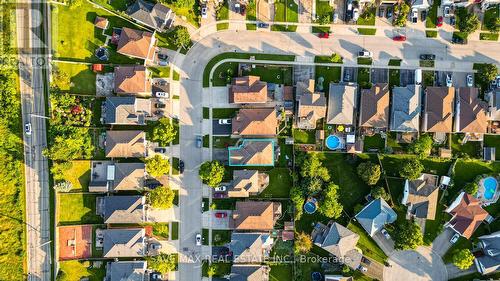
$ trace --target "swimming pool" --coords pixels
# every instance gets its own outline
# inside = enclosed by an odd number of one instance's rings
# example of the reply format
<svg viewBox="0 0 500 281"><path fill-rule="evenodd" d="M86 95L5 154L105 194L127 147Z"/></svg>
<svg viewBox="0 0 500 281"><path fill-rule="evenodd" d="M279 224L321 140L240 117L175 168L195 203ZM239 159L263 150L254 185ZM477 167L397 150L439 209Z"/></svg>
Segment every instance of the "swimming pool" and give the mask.
<svg viewBox="0 0 500 281"><path fill-rule="evenodd" d="M315 213L315 212L317 209L317 207L315 203L313 202L306 202L304 205L304 210L307 214L311 214Z"/></svg>
<svg viewBox="0 0 500 281"><path fill-rule="evenodd" d="M330 135L326 138L325 142L326 146L331 150L335 150L340 148L341 142L339 137L335 135Z"/></svg>
<svg viewBox="0 0 500 281"><path fill-rule="evenodd" d="M487 177L485 178L484 178L482 183L484 188L484 198L491 200L495 195L498 185L498 184L497 180L493 177Z"/></svg>

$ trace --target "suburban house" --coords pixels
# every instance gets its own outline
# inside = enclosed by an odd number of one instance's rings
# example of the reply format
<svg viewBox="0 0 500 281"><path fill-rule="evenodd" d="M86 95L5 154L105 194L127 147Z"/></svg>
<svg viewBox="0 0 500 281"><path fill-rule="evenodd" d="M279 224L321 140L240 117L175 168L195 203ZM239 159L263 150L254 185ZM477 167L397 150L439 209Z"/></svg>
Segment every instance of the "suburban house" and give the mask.
<svg viewBox="0 0 500 281"><path fill-rule="evenodd" d="M496 90L490 92L486 94L486 98L488 102L488 119L489 121L488 132L494 134L500 134L500 89L496 89Z"/></svg>
<svg viewBox="0 0 500 281"><path fill-rule="evenodd" d="M382 130L386 130L390 124L388 123L389 117L389 105L390 101L389 86L387 83L378 83L373 85L371 89L362 89L361 92L360 108L359 121L359 127L366 129Z"/></svg>
<svg viewBox="0 0 500 281"><path fill-rule="evenodd" d="M329 88L328 106L326 124L344 125L351 126L355 124L354 122L355 111L357 100L357 89L358 85L353 83L339 83L341 84L330 83Z"/></svg>
<svg viewBox="0 0 500 281"><path fill-rule="evenodd" d="M405 87L393 87L392 101L391 118L390 130L398 132L419 132L419 123L421 108L420 94L421 86L419 85L408 85Z"/></svg>
<svg viewBox="0 0 500 281"><path fill-rule="evenodd" d="M107 97L103 105L104 111L104 123L112 125L146 125L146 119L152 115L152 105L150 99L143 99L132 97Z"/></svg>
<svg viewBox="0 0 500 281"><path fill-rule="evenodd" d="M247 198L247 197L260 194L269 184L269 175L266 173L260 172L257 170L248 170L233 170L233 179L228 187L227 192L228 197L233 198Z"/></svg>
<svg viewBox="0 0 500 281"><path fill-rule="evenodd" d="M92 257L93 239L93 225L68 225L66 226L57 226L58 254L58 258L60 261L67 260L79 260L86 259Z"/></svg>
<svg viewBox="0 0 500 281"><path fill-rule="evenodd" d="M305 93L301 95L298 101L297 113L296 118L297 127L301 129L315 129L317 121L323 118L325 118L327 109L326 98L324 93L319 92L313 92L309 93Z"/></svg>
<svg viewBox="0 0 500 281"><path fill-rule="evenodd" d="M160 3L153 3L142 0L137 0L127 8L126 13L128 15L136 21L140 23L156 30L160 32L164 32L172 26L175 19L175 15L172 10L165 6Z"/></svg>
<svg viewBox="0 0 500 281"><path fill-rule="evenodd" d="M311 236L314 244L322 248L339 259L339 262L343 263L353 269L357 269L361 263L362 253L355 247L359 239L359 235L355 233L343 226L335 222L330 221L327 225L317 222L313 230Z"/></svg>
<svg viewBox="0 0 500 281"><path fill-rule="evenodd" d="M425 219L434 220L437 209L439 189L438 187L439 181L438 183L439 176L423 173L418 179L414 180L405 179L404 192L401 204L407 206L407 218L413 217L421 219Z"/></svg>
<svg viewBox="0 0 500 281"><path fill-rule="evenodd" d="M455 87L427 87L425 91L424 106L424 114L422 120L422 132L441 133L451 133L453 129L453 110L455 91Z"/></svg>
<svg viewBox="0 0 500 281"><path fill-rule="evenodd" d="M134 195L130 196L113 196L97 197L97 211L104 219L104 223L109 224L124 224L143 223L148 221L147 217L146 196Z"/></svg>
<svg viewBox="0 0 500 281"><path fill-rule="evenodd" d="M106 266L106 275L103 281L121 281L125 280L144 281L148 280L147 277L149 275L149 271L147 268L147 261L115 261L111 262L108 262Z"/></svg>
<svg viewBox="0 0 500 281"><path fill-rule="evenodd" d="M325 275L324 277L324 281L354 281L353 277L345 277L341 275Z"/></svg>
<svg viewBox="0 0 500 281"><path fill-rule="evenodd" d="M117 46L117 52L123 55L130 56L128 57L143 59L147 61L153 61L155 52L155 38L154 33L132 29L131 28L123 27L120 33Z"/></svg>
<svg viewBox="0 0 500 281"><path fill-rule="evenodd" d="M428 2L428 0L412 0L411 3L411 5L412 9L416 9L420 11L428 10L430 6Z"/></svg>
<svg viewBox="0 0 500 281"><path fill-rule="evenodd" d="M146 144L145 133L142 131L130 130L125 131L106 131L105 148L105 154L107 158L138 158L145 157L146 153Z"/></svg>
<svg viewBox="0 0 500 281"><path fill-rule="evenodd" d="M476 246L478 251L475 253L475 257L476 257L474 261L477 269L483 275L492 273L500 270L500 230L491 234L478 237L479 241Z"/></svg>
<svg viewBox="0 0 500 281"><path fill-rule="evenodd" d="M386 201L380 198L373 200L369 203L355 216L358 221L368 234L373 237L377 233L387 224L395 222L397 218L396 212L390 208Z"/></svg>
<svg viewBox="0 0 500 281"><path fill-rule="evenodd" d="M239 233L233 232L231 236L231 242L227 245L229 249L233 254L233 263L245 263L249 264L254 263L260 263L264 262L269 255L273 246L274 240L269 233Z"/></svg>
<svg viewBox="0 0 500 281"><path fill-rule="evenodd" d="M479 98L479 88L463 87L457 89L456 107L455 132L483 134L487 132L487 128L488 124L487 117L488 105Z"/></svg>
<svg viewBox="0 0 500 281"><path fill-rule="evenodd" d="M484 220L489 221L491 218L489 214L481 206L481 201L477 199L468 193L462 192L445 211L453 217L445 225L445 227L450 227L457 233L466 238L469 239L475 231Z"/></svg>
<svg viewBox="0 0 500 281"><path fill-rule="evenodd" d="M229 279L231 281L269 281L270 267L265 265L234 265L231 267L231 271Z"/></svg>
<svg viewBox="0 0 500 281"><path fill-rule="evenodd" d="M106 192L129 191L136 191L144 189L144 181L146 176L145 163L115 163L111 161L92 161L91 174L91 179L89 185L89 192Z"/></svg>
<svg viewBox="0 0 500 281"><path fill-rule="evenodd" d="M274 166L275 160L274 149L275 143L273 139L242 139L233 147L228 147L229 159L229 166Z"/></svg>
<svg viewBox="0 0 500 281"><path fill-rule="evenodd" d="M126 258L141 257L146 256L147 252L146 233L144 228L137 228L133 229L108 229L102 230L103 238L103 258Z"/></svg>
<svg viewBox="0 0 500 281"><path fill-rule="evenodd" d="M273 229L275 224L282 214L282 208L281 203L268 201L237 201L235 210L232 215L232 227L236 230L268 231Z"/></svg>
<svg viewBox="0 0 500 281"><path fill-rule="evenodd" d="M152 88L149 70L140 64L135 66L118 66L114 68L114 92L118 94L146 95L151 95L151 90Z"/></svg>
<svg viewBox="0 0 500 281"><path fill-rule="evenodd" d="M243 108L245 109L240 109L236 115L232 120L232 132L233 136L254 137L273 137L277 135L278 125L278 121L275 109L273 108L262 108L258 109L254 108Z"/></svg>
<svg viewBox="0 0 500 281"><path fill-rule="evenodd" d="M260 81L260 77L256 76L245 76L243 77L237 77L232 80L232 83L229 87L229 103L236 104L262 104L267 103L268 99L267 82Z"/></svg>

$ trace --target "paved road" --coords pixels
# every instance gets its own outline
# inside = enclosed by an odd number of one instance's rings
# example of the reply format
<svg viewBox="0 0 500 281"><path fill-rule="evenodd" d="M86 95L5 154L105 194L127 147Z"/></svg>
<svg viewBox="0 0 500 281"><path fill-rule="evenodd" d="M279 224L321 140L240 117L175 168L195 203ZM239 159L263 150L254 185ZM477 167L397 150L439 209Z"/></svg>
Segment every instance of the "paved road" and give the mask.
<svg viewBox="0 0 500 281"><path fill-rule="evenodd" d="M47 147L46 126L46 120L36 116L45 116L45 109L44 86L47 80L47 75L43 68L45 64L39 60L41 67L37 67L33 62L33 57L41 58L46 60L45 50L38 49L43 43L38 39L47 34L47 27L45 19L43 27L37 25L43 21L40 12L48 7L43 3L36 3L28 2L23 4L19 4L16 16L18 43L20 53L19 58L20 87L22 103L22 119L24 124L31 123L32 127L32 136L24 135L24 144L26 199L27 247L27 263L28 281L35 280L47 281L51 280L51 253L50 218L48 172L48 162L42 155L42 151Z"/></svg>
<svg viewBox="0 0 500 281"><path fill-rule="evenodd" d="M389 258L389 262L390 266L384 268L384 280L391 281L401 280L404 275L404 280L419 281L425 281L429 280L438 281L443 281L448 280L448 272L440 256L435 253L428 247L421 246L415 250L403 251L396 251L391 254Z"/></svg>
<svg viewBox="0 0 500 281"><path fill-rule="evenodd" d="M316 55L329 55L333 52L340 54L345 61L353 63L356 59L355 55L359 50L364 49L371 51L376 65L387 65L389 59L396 57L404 59L404 66L419 67L419 54L424 53L433 53L437 55L436 67L470 71L474 62L498 63L500 59L500 53L496 51L500 45L496 42L472 42L465 46L452 45L442 40L423 38L410 38L406 43L395 42L390 38L375 36L341 35L335 36L329 39L320 39L313 34L301 33L286 33L249 31L239 30L235 36L235 31L225 31L209 34L198 40L186 55L173 55L172 65L179 69L181 74L180 99L181 141L180 154L185 163L186 170L181 178L182 184L180 203L181 212L180 237L181 257L184 248L199 254L200 250L194 244L195 234L201 231L202 219L200 210L202 193L201 184L197 175L197 169L203 161L209 159L206 154L195 148L194 140L196 135L210 133L202 130L202 106L210 106L212 102L211 90L202 88L203 70L210 59L223 52L244 52L280 54L293 54L303 57L310 57ZM180 280L201 280L201 264L198 260L194 262L181 262L179 266L179 274Z"/></svg>

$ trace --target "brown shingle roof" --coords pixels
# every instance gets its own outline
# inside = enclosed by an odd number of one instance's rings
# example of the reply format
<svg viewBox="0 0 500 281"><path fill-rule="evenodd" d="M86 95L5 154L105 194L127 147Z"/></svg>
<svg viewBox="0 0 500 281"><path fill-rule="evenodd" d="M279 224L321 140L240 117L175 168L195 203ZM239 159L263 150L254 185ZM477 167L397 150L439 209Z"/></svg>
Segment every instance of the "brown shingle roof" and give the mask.
<svg viewBox="0 0 500 281"><path fill-rule="evenodd" d="M247 76L243 77L238 77L233 79L232 84L229 89L229 103L234 103L238 104L243 103L267 103L267 83L259 80L261 79L257 76Z"/></svg>
<svg viewBox="0 0 500 281"><path fill-rule="evenodd" d="M238 201L236 204L236 208L233 214L233 218L234 228L238 230L272 230L276 221L281 215L281 203L277 202L269 202L245 201L247 202Z"/></svg>
<svg viewBox="0 0 500 281"><path fill-rule="evenodd" d="M232 122L232 131L234 135L251 136L275 136L277 132L278 123L275 110L274 108L264 108L260 109L241 109L233 119Z"/></svg>
<svg viewBox="0 0 500 281"><path fill-rule="evenodd" d="M452 204L446 211L453 216L451 220L448 223L452 228L463 236L468 239L471 237L474 232L479 226L489 215L481 206L481 201L480 201L469 194L462 192Z"/></svg>
<svg viewBox="0 0 500 281"><path fill-rule="evenodd" d="M128 28L124 27L121 32L117 48L117 52L121 54L133 57L152 60L154 55L154 38L153 33L145 31L141 31Z"/></svg>
<svg viewBox="0 0 500 281"><path fill-rule="evenodd" d="M245 140L238 146L229 148L229 165L232 166L274 166L274 145L273 141L269 140Z"/></svg>
<svg viewBox="0 0 500 281"><path fill-rule="evenodd" d="M359 124L363 127L388 128L389 105L390 101L389 90L389 85L386 83L379 83L373 85L371 89L363 89L361 92L361 99L360 120Z"/></svg>
<svg viewBox="0 0 500 281"><path fill-rule="evenodd" d="M106 29L108 26L108 22L107 18L99 16L98 15L95 19L94 23L95 27L102 29Z"/></svg>
<svg viewBox="0 0 500 281"><path fill-rule="evenodd" d="M117 93L142 93L151 92L151 83L148 77L147 71L145 67L137 65L138 66L119 66L114 69L115 77L115 81L114 91Z"/></svg>
<svg viewBox="0 0 500 281"><path fill-rule="evenodd" d="M406 202L401 202L409 207L408 211L416 217L434 220L437 208L439 190L437 185L438 183L438 177L434 175L428 174L422 174L418 179L414 180L407 180L405 188L408 187L408 197L406 198Z"/></svg>
<svg viewBox="0 0 500 281"><path fill-rule="evenodd" d="M456 132L473 133L486 133L487 129L487 118L486 114L487 110L487 104L483 101L479 99L478 95L479 91L478 88L464 87L458 89L458 102L460 103L456 127Z"/></svg>
<svg viewBox="0 0 500 281"><path fill-rule="evenodd" d="M145 157L145 133L142 131L137 131L106 131L106 136L105 151L106 157L111 158L119 157L123 158L138 157Z"/></svg>
<svg viewBox="0 0 500 281"><path fill-rule="evenodd" d="M425 95L425 105L423 123L423 131L432 132L438 132L447 133L452 131L452 120L453 102L455 91L455 87L427 87Z"/></svg>
<svg viewBox="0 0 500 281"><path fill-rule="evenodd" d="M298 108L297 112L298 124L299 127L314 128L316 127L316 121L326 116L326 112L327 108L326 103L326 98L324 93L304 93L299 100Z"/></svg>

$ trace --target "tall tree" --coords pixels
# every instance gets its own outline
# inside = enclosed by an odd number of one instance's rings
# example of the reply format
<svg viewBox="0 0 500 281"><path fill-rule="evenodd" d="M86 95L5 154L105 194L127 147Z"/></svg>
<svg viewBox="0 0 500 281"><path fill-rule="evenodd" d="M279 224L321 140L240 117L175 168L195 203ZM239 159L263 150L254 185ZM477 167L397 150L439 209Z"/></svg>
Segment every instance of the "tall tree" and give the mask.
<svg viewBox="0 0 500 281"><path fill-rule="evenodd" d="M401 250L405 250L416 249L418 246L423 245L423 236L419 225L411 221L405 220L398 224L394 233L395 249Z"/></svg>
<svg viewBox="0 0 500 281"><path fill-rule="evenodd" d="M360 163L357 168L357 173L360 178L367 184L370 185L374 185L379 181L381 174L381 170L380 165L368 161L366 162Z"/></svg>
<svg viewBox="0 0 500 281"><path fill-rule="evenodd" d="M296 235L294 243L294 252L297 254L303 253L302 254L308 253L311 249L313 245L311 237L308 234L301 232Z"/></svg>
<svg viewBox="0 0 500 281"><path fill-rule="evenodd" d="M492 82L498 74L498 69L496 65L494 64L479 64L479 66L477 70L477 75L475 75L476 79L478 80L478 84L482 85L482 87L487 87L491 80Z"/></svg>
<svg viewBox="0 0 500 281"><path fill-rule="evenodd" d="M426 157L430 155L432 149L433 141L430 135L426 134L425 135L421 135L417 140L410 145L410 151L422 158Z"/></svg>
<svg viewBox="0 0 500 281"><path fill-rule="evenodd" d="M295 220L300 220L301 217L303 212L303 206L305 202L305 199L303 191L297 186L293 186L290 191L290 198L293 203L294 203L295 211Z"/></svg>
<svg viewBox="0 0 500 281"><path fill-rule="evenodd" d="M191 41L190 35L186 27L182 26L176 26L173 32L173 40L175 45L180 48L183 47L187 47L190 45Z"/></svg>
<svg viewBox="0 0 500 281"><path fill-rule="evenodd" d="M466 270L470 268L473 265L474 261L474 256L469 249L465 248L466 249L462 249L455 251L452 257L453 264L457 267L462 270Z"/></svg>
<svg viewBox="0 0 500 281"><path fill-rule="evenodd" d="M330 176L327 168L323 166L323 164L319 158L319 155L316 153L311 153L309 154L308 154L302 165L301 170L301 176L306 178L308 177L310 178L317 177L321 179L326 182L330 181Z"/></svg>
<svg viewBox="0 0 500 281"><path fill-rule="evenodd" d="M319 213L320 213L329 218L335 219L341 216L343 209L342 204L338 201L339 197L338 192L339 187L333 183L329 183L326 187L324 193L324 197L318 209Z"/></svg>
<svg viewBox="0 0 500 281"><path fill-rule="evenodd" d="M214 160L215 161L210 161L204 162L201 166L199 170L199 176L202 181L206 184L211 187L216 187L221 183L224 176L225 170L224 166L218 161Z"/></svg>
<svg viewBox="0 0 500 281"><path fill-rule="evenodd" d="M169 173L170 169L169 159L165 158L158 154L157 154L153 157L148 158L145 160L146 168L146 172L153 177L157 178Z"/></svg>
<svg viewBox="0 0 500 281"><path fill-rule="evenodd" d="M161 117L158 121L153 128L151 139L158 142L163 146L168 144L170 143L175 139L177 132L176 128L175 128L170 119L171 118L165 117Z"/></svg>
<svg viewBox="0 0 500 281"><path fill-rule="evenodd" d="M153 208L160 209L168 209L172 207L173 205L173 201L175 197L175 192L168 187L166 186L160 186L148 192L148 195L149 203Z"/></svg>
<svg viewBox="0 0 500 281"><path fill-rule="evenodd" d="M408 159L403 165L399 173L401 177L406 178L410 180L414 180L418 178L421 174L424 169L424 167L418 159L417 159L411 158L413 159Z"/></svg>
<svg viewBox="0 0 500 281"><path fill-rule="evenodd" d="M468 34L472 33L477 30L480 26L480 22L476 14L469 13L465 11L459 16L458 27L460 31Z"/></svg>

